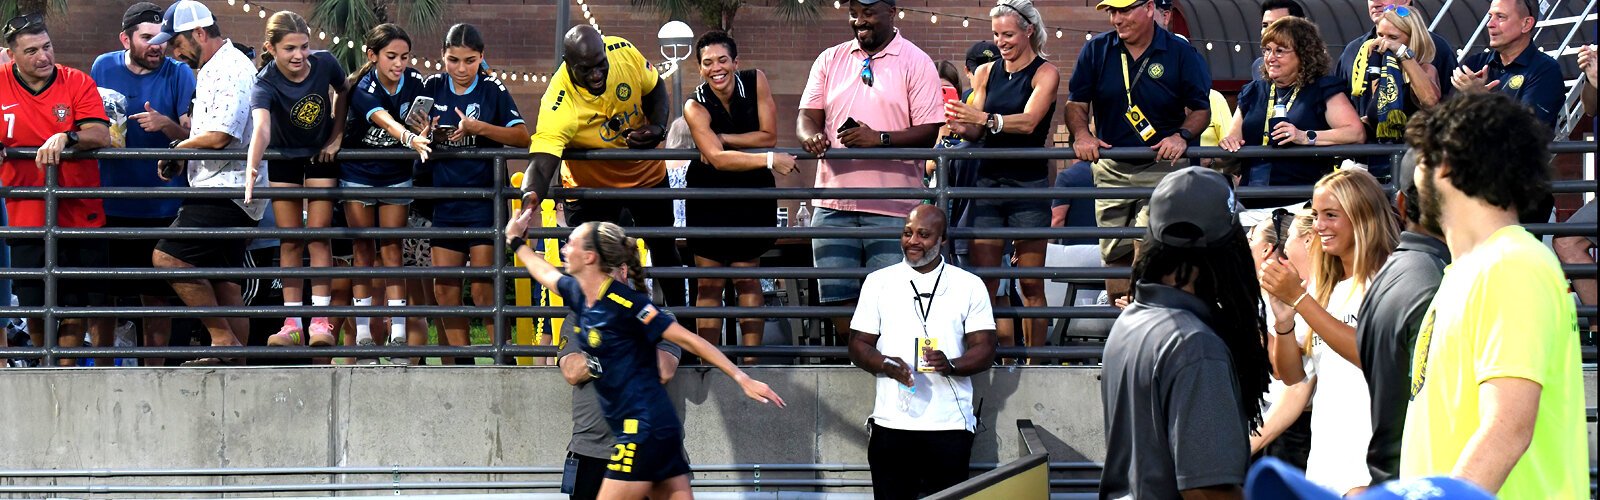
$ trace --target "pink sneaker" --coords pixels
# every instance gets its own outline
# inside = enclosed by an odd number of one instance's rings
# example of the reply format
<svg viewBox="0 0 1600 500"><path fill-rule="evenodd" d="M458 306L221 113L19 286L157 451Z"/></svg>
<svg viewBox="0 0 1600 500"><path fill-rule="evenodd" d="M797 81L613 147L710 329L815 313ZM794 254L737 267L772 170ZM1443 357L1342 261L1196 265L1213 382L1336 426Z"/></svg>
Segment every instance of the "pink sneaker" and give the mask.
<svg viewBox="0 0 1600 500"><path fill-rule="evenodd" d="M310 346L315 347L327 347L335 344L336 340L332 333L332 328L327 318L313 318L309 328Z"/></svg>
<svg viewBox="0 0 1600 500"><path fill-rule="evenodd" d="M304 345L304 338L302 330L298 327L290 320L286 319L284 324L280 331L270 336L267 342L268 346L280 347L297 346Z"/></svg>

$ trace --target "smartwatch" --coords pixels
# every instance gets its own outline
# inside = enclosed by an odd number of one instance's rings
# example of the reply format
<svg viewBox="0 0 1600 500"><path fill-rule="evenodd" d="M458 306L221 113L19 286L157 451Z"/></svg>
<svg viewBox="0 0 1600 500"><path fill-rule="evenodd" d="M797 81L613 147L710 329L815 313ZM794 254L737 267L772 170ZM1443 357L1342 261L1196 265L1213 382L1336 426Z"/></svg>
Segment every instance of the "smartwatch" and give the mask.
<svg viewBox="0 0 1600 500"><path fill-rule="evenodd" d="M66 147L70 148L78 144L80 139L79 134L75 131L69 131L65 132L66 138Z"/></svg>
<svg viewBox="0 0 1600 500"><path fill-rule="evenodd" d="M887 147L891 146L891 135L887 132L880 132L880 146Z"/></svg>
<svg viewBox="0 0 1600 500"><path fill-rule="evenodd" d="M1316 144L1317 136L1318 136L1317 131L1313 130L1307 130L1306 134L1308 145L1314 146Z"/></svg>
<svg viewBox="0 0 1600 500"><path fill-rule="evenodd" d="M1194 134L1189 130L1185 128L1180 128L1177 133L1179 136L1187 142L1190 142L1194 140Z"/></svg>

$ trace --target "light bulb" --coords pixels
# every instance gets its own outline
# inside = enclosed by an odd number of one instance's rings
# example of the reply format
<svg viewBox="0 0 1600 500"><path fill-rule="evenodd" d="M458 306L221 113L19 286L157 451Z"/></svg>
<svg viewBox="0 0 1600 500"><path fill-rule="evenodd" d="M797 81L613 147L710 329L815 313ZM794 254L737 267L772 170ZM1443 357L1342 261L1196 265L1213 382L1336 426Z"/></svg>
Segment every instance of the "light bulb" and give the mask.
<svg viewBox="0 0 1600 500"><path fill-rule="evenodd" d="M335 36L331 42L335 45L339 44L341 39L339 36Z"/></svg>
<svg viewBox="0 0 1600 500"><path fill-rule="evenodd" d="M263 18L267 17L264 9L260 9L256 12L258 12L258 17Z"/></svg>
<svg viewBox="0 0 1600 500"><path fill-rule="evenodd" d="M936 14L930 16L930 22L936 24L938 21L938 17Z"/></svg>
<svg viewBox="0 0 1600 500"><path fill-rule="evenodd" d="M1234 48L1236 52L1241 52L1242 50L1242 45L1239 44L1235 44Z"/></svg>
<svg viewBox="0 0 1600 500"><path fill-rule="evenodd" d="M243 11L247 13L251 10L251 5L248 3L244 3L242 7Z"/></svg>
<svg viewBox="0 0 1600 500"><path fill-rule="evenodd" d="M899 11L898 16L900 19L904 19L905 17L905 12L906 11L903 10Z"/></svg>
<svg viewBox="0 0 1600 500"><path fill-rule="evenodd" d="M1213 48L1213 43L1211 42L1207 42L1205 46L1208 51L1212 50Z"/></svg>
<svg viewBox="0 0 1600 500"><path fill-rule="evenodd" d="M318 35L318 39L321 40L326 40L326 33L321 31L319 31Z"/></svg>
<svg viewBox="0 0 1600 500"><path fill-rule="evenodd" d="M962 23L963 28L970 27L970 25L969 20L965 18L963 18Z"/></svg>
<svg viewBox="0 0 1600 500"><path fill-rule="evenodd" d="M841 4L839 0L835 0L833 4L833 5L836 10L841 8Z"/></svg>
<svg viewBox="0 0 1600 500"><path fill-rule="evenodd" d="M1092 33L1085 33L1085 40L1087 41L1092 40Z"/></svg>

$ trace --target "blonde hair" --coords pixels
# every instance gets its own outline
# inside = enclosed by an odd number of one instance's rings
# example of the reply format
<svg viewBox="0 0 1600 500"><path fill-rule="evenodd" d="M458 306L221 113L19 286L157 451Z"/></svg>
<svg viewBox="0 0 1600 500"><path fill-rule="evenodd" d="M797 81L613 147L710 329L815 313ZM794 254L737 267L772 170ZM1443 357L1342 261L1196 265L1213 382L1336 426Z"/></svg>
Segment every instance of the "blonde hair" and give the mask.
<svg viewBox="0 0 1600 500"><path fill-rule="evenodd" d="M1399 241L1399 228L1384 189L1371 174L1362 169L1342 169L1324 176L1315 186L1316 191L1329 192L1340 205L1353 230L1352 265L1354 276L1346 276L1343 258L1325 253L1320 244L1309 245L1312 267L1309 278L1316 289L1311 293L1320 305L1327 306L1335 286L1347 278L1355 278L1358 288L1363 289L1378 272Z"/></svg>
<svg viewBox="0 0 1600 500"><path fill-rule="evenodd" d="M1040 58L1048 56L1043 49L1048 38L1045 33L1045 29L1041 15L1031 0L996 0L996 6L989 11L991 19L1006 15L1012 15L1017 17L1022 28L1032 28L1032 32L1029 38L1031 47Z"/></svg>
<svg viewBox="0 0 1600 500"><path fill-rule="evenodd" d="M259 68L263 68L274 61L271 50L273 46L281 42L283 38L291 34L306 34L309 38L309 26L306 20L300 15L291 11L279 11L269 17L265 26L264 39L260 59Z"/></svg>
<svg viewBox="0 0 1600 500"><path fill-rule="evenodd" d="M1419 13L1413 8L1410 15L1402 17L1394 10L1386 10L1383 15L1383 19L1388 21L1398 29L1406 34L1410 38L1406 46L1415 54L1413 59L1424 64L1432 61L1435 55L1436 49L1431 36Z"/></svg>
<svg viewBox="0 0 1600 500"><path fill-rule="evenodd" d="M586 243L586 249L597 253L598 267L604 274L613 275L620 270L625 271L630 285L634 289L648 293L638 249L638 240L627 236L621 226L610 222L589 222L584 224L591 228Z"/></svg>

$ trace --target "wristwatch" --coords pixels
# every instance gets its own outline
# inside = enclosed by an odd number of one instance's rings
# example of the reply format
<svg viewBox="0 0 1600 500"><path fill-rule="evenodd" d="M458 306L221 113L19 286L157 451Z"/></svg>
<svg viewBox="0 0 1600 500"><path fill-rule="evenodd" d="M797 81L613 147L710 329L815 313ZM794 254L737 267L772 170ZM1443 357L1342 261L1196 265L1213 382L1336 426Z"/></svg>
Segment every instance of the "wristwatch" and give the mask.
<svg viewBox="0 0 1600 500"><path fill-rule="evenodd" d="M1307 130L1306 134L1308 145L1315 146L1317 137L1318 136L1317 131L1313 130Z"/></svg>
<svg viewBox="0 0 1600 500"><path fill-rule="evenodd" d="M1402 45L1394 52L1395 57L1400 60L1408 60L1415 56L1414 52L1410 50L1408 46Z"/></svg>
<svg viewBox="0 0 1600 500"><path fill-rule="evenodd" d="M1177 133L1181 138L1187 142L1193 141L1195 135L1191 131L1185 128L1179 128Z"/></svg>
<svg viewBox="0 0 1600 500"><path fill-rule="evenodd" d="M891 135L887 132L880 132L880 146L887 147L891 146Z"/></svg>
<svg viewBox="0 0 1600 500"><path fill-rule="evenodd" d="M78 133L75 131L69 131L65 132L66 138L66 142L65 146L69 148L74 146L78 144L80 139Z"/></svg>

